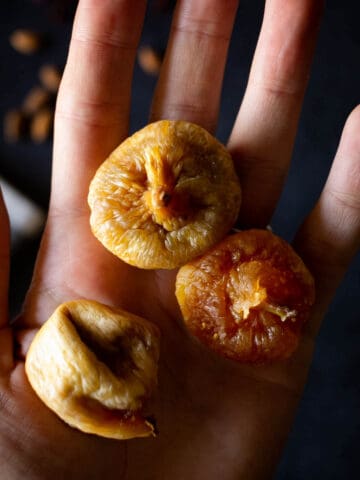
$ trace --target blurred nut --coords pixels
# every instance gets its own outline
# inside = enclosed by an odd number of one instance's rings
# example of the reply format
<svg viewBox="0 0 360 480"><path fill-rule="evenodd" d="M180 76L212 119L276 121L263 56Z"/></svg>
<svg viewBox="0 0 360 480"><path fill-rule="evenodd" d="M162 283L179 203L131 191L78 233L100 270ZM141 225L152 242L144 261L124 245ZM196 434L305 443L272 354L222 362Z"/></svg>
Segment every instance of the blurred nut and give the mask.
<svg viewBox="0 0 360 480"><path fill-rule="evenodd" d="M37 112L32 119L30 126L30 136L33 142L38 143L42 143L49 139L53 126L53 122L54 114L52 110L48 107L44 107L44 108Z"/></svg>
<svg viewBox="0 0 360 480"><path fill-rule="evenodd" d="M159 52L156 51L153 47L149 46L144 46L139 48L138 55L138 61L140 66L145 73L152 75L158 75L160 71L162 63L162 57Z"/></svg>
<svg viewBox="0 0 360 480"><path fill-rule="evenodd" d="M34 31L30 30L22 29L17 29L10 35L9 40L11 45L17 52L28 55L32 54L39 50L42 44L42 38L40 34Z"/></svg>
<svg viewBox="0 0 360 480"><path fill-rule="evenodd" d="M9 142L16 142L22 139L25 133L26 119L25 115L19 110L12 110L7 112L4 118L4 135L5 139Z"/></svg>
<svg viewBox="0 0 360 480"><path fill-rule="evenodd" d="M143 416L143 403L153 392L157 385L157 367L159 355L159 333L157 327L146 320L119 309L114 309L93 301L77 300L60 305L38 332L31 345L26 358L25 370L30 383L40 399L66 423L85 432L110 438L123 439L155 435L154 426L149 419Z"/></svg>
<svg viewBox="0 0 360 480"><path fill-rule="evenodd" d="M51 65L44 65L39 72L39 77L41 81L43 86L50 91L54 93L58 91L62 76L60 71L57 66Z"/></svg>
<svg viewBox="0 0 360 480"><path fill-rule="evenodd" d="M44 88L40 87L33 87L29 92L25 98L23 104L23 108L24 112L30 115L34 114L40 110L44 107L49 104L51 97L49 93Z"/></svg>

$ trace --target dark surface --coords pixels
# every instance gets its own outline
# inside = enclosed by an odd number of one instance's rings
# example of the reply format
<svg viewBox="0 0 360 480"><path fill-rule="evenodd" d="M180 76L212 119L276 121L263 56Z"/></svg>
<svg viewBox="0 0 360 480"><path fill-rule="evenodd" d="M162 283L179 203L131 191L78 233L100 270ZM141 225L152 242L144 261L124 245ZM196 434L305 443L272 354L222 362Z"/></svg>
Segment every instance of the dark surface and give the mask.
<svg viewBox="0 0 360 480"><path fill-rule="evenodd" d="M277 480L293 479L342 479L355 476L360 469L358 446L360 439L360 381L357 369L360 363L360 310L358 304L360 297L360 259L358 255L337 294L321 330L307 388L298 413L296 421L276 476ZM303 110L291 168L285 189L272 223L275 232L289 239L320 193L336 150L345 118L359 101L360 57L360 34L355 0L329 0L323 21L311 78ZM61 21L54 2L34 2L23 0L2 1L0 8L1 28L1 63L0 114L20 104L31 86L38 83L37 74L39 67L47 61L63 65L65 61L71 28L70 15ZM225 141L230 132L246 83L247 76L261 21L263 2L259 0L242 0L239 10L225 78L218 133L219 138ZM0 148L0 173L45 208L48 201L51 164L51 143L37 147L30 144L8 145L1 139ZM13 255L11 298L12 312L17 311L30 277L38 241L34 240ZM146 123L151 96L156 80L143 73L137 65L135 71L131 125L133 131ZM47 34L50 42L47 49L32 57L24 57L13 51L8 43L9 33L20 27L35 28ZM142 43L165 48L170 17L169 13L159 13L146 21ZM50 9L45 3L52 4Z"/></svg>

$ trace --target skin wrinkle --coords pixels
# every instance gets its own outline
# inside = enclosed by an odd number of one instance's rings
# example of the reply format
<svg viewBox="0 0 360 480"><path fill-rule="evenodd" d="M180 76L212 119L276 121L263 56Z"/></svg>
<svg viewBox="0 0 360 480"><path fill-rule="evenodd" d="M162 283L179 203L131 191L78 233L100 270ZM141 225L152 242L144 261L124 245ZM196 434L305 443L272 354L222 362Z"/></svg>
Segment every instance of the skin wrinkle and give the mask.
<svg viewBox="0 0 360 480"><path fill-rule="evenodd" d="M177 16L178 21L176 25L181 26L190 27L194 26L204 32L212 34L217 34L225 31L225 36L230 36L228 23L225 19L233 16L237 9L239 1L237 0L227 0L226 2L212 1L199 1L195 2L187 0L178 1L179 5L179 10L181 9L181 15Z"/></svg>
<svg viewBox="0 0 360 480"><path fill-rule="evenodd" d="M343 228L351 226L350 230L359 229L360 225L358 220L357 222L350 221L347 214L341 210L337 212L332 207L332 214L331 221L326 221L328 209L322 199L314 213L314 221L317 225L321 233L320 236L315 228L314 233L308 232L309 240L308 245L311 247L312 255L321 258L321 252L325 250L331 253L330 257L327 262L327 266L325 261L323 268L325 267L329 274L334 265L343 270L347 268L349 260L341 251L342 249L337 253L339 245L347 250L350 246L342 240L344 233L350 228ZM353 241L354 245L350 251L356 250L356 246L360 238L360 233Z"/></svg>
<svg viewBox="0 0 360 480"><path fill-rule="evenodd" d="M120 72L114 72L103 67L105 53L111 62L116 62L121 59L124 65L129 67L132 73L133 62L123 57L120 52L116 51L111 52L95 49L80 57L76 55L73 61L76 65L76 69L82 69L85 71L91 69L93 64L97 62L99 70L101 68L101 75L95 75L91 82L87 80L88 75L84 76L81 72L67 79L66 75L59 92L57 107L63 109L64 105L79 102L79 108L82 104L87 105L95 104L107 106L111 112L115 109L116 104L119 108L123 102L124 106L129 104L128 92L130 87L126 85L130 82L131 75L125 75ZM109 83L118 83L120 88L116 90L99 88L99 80L103 75ZM87 81L86 87L82 88L81 92L74 93L79 82L82 84ZM66 91L66 95L63 95L63 91ZM120 107L117 112L120 113Z"/></svg>
<svg viewBox="0 0 360 480"><path fill-rule="evenodd" d="M140 26L134 29L132 24L127 25L123 19L145 10L146 1L138 1L130 3L125 1L121 2L117 1L117 6L106 9L99 3L99 0L95 0L93 5L81 5L76 15L73 30L76 36L79 32L79 36L87 40L91 40L95 32L101 38L106 39L105 42L115 46L121 44L125 39L125 44L137 44L137 39L139 34ZM107 0L102 0L103 4ZM118 28L120 23L122 28Z"/></svg>
<svg viewBox="0 0 360 480"><path fill-rule="evenodd" d="M330 197L329 201L334 201L340 214L345 212L350 217L354 217L354 221L359 219L360 205L360 200L355 194L345 191L332 189L329 187L324 189L323 195Z"/></svg>
<svg viewBox="0 0 360 480"><path fill-rule="evenodd" d="M48 223L55 222L61 219L65 220L69 215L74 219L88 219L89 213L89 209L87 205L83 205L81 206L72 208L68 209L68 208L64 210L61 205L55 205L50 207L48 218Z"/></svg>
<svg viewBox="0 0 360 480"><path fill-rule="evenodd" d="M272 33L264 32L264 40L267 44L267 53L270 57L270 61L265 63L260 57L262 67L254 69L250 76L249 80L255 84L264 82L267 87L268 90L296 96L302 94L307 84L303 82L308 76L305 66L308 62L306 57L303 52L304 49L302 32L295 28L298 24L294 19L295 29L291 32L291 37L285 36L282 41L272 42ZM263 79L270 79L268 85Z"/></svg>
<svg viewBox="0 0 360 480"><path fill-rule="evenodd" d="M110 35L108 35L104 32L96 38L82 34L77 31L73 37L73 42L82 44L83 43L86 48L92 48L96 47L100 50L106 50L114 48L116 52L119 50L132 54L137 48L137 41L131 42L125 41L120 38L114 38ZM81 48L80 44L77 48Z"/></svg>
<svg viewBox="0 0 360 480"><path fill-rule="evenodd" d="M356 160L356 151L350 158L344 153L341 154L341 162L343 166L346 162L349 166L349 171L344 174L344 169L339 166L335 172L331 172L329 179L326 183L324 190L324 193L330 192L328 193L337 199L343 206L348 206L352 209L360 209L359 201L357 197L357 193L360 189L360 166ZM350 168L352 164L354 168ZM334 179L336 175L336 182Z"/></svg>
<svg viewBox="0 0 360 480"><path fill-rule="evenodd" d="M302 99L304 91L303 87L298 89L290 86L288 82L272 82L268 84L261 80L250 79L248 84L249 88L261 90L265 96L270 97L275 97L275 99L280 101L284 100L297 102Z"/></svg>
<svg viewBox="0 0 360 480"><path fill-rule="evenodd" d="M116 119L112 120L109 120L108 115L101 116L96 114L97 107L93 109L94 105L88 111L77 114L69 112L61 111L57 111L57 120L65 120L76 123L81 122L82 126L93 128L102 129L108 129L112 127L120 127L124 124L123 119L117 111ZM79 112L82 110L78 108ZM100 108L101 111L104 108Z"/></svg>
<svg viewBox="0 0 360 480"><path fill-rule="evenodd" d="M228 35L208 32L200 28L193 28L186 26L175 25L173 29L173 33L177 34L181 34L186 36L191 35L199 37L200 41L203 40L205 44L208 41L216 40L217 42L222 41L226 43L230 40L231 35Z"/></svg>

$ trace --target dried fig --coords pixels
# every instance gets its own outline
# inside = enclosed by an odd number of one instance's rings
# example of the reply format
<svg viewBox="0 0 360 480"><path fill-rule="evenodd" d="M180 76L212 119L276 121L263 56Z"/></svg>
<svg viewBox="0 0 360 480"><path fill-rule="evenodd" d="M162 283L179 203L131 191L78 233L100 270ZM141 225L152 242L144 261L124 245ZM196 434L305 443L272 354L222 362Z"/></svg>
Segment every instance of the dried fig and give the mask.
<svg viewBox="0 0 360 480"><path fill-rule="evenodd" d="M307 318L314 299L314 282L312 276L294 250L283 240L266 230L247 230L229 236L218 245L201 257L184 266L179 270L176 281L176 295L187 327L199 340L223 356L242 362L263 363L288 358L297 347L303 325Z"/></svg>
<svg viewBox="0 0 360 480"><path fill-rule="evenodd" d="M88 200L91 210L90 222L93 233L111 252L129 264L146 269L166 268L171 269L181 265L201 254L224 237L235 221L239 210L241 197L240 188L231 157L223 145L202 128L189 122L163 120L149 125L124 141L100 167L91 183Z"/></svg>
<svg viewBox="0 0 360 480"><path fill-rule="evenodd" d="M141 318L119 309L115 310L93 301L80 300L65 303L59 306L35 336L26 358L25 370L31 385L41 400L63 420L70 425L85 432L111 438L124 439L154 435L154 425L142 415L144 401L150 396L157 384L157 365L159 353L159 333L157 327Z"/></svg>

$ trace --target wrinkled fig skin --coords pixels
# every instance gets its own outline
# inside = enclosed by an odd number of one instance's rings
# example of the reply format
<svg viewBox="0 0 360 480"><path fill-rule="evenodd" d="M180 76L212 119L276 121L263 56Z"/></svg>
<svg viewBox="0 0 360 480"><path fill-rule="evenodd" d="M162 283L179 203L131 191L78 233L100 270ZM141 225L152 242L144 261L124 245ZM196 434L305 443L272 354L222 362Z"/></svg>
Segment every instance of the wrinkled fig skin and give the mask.
<svg viewBox="0 0 360 480"><path fill-rule="evenodd" d="M242 363L268 363L289 358L297 348L304 323L306 322L315 299L315 290L313 277L292 247L280 238L268 231L255 229L239 232L229 236L207 253L182 267L177 274L176 285L176 294L186 326L193 335L218 354Z"/></svg>
<svg viewBox="0 0 360 480"><path fill-rule="evenodd" d="M241 189L230 154L220 142L199 126L188 122L163 120L148 125L125 140L99 168L90 185L88 200L91 211L90 224L93 233L106 248L125 262L142 269L174 269L203 253L223 238L236 221L241 203Z"/></svg>
<svg viewBox="0 0 360 480"><path fill-rule="evenodd" d="M159 355L159 332L156 326L141 318L119 309L113 309L93 301L79 300L61 304L35 336L27 355L25 367L27 376L34 390L44 403L68 424L84 432L117 439L125 439L155 435L154 426L141 415L143 402L151 395L157 384L157 367Z"/></svg>

